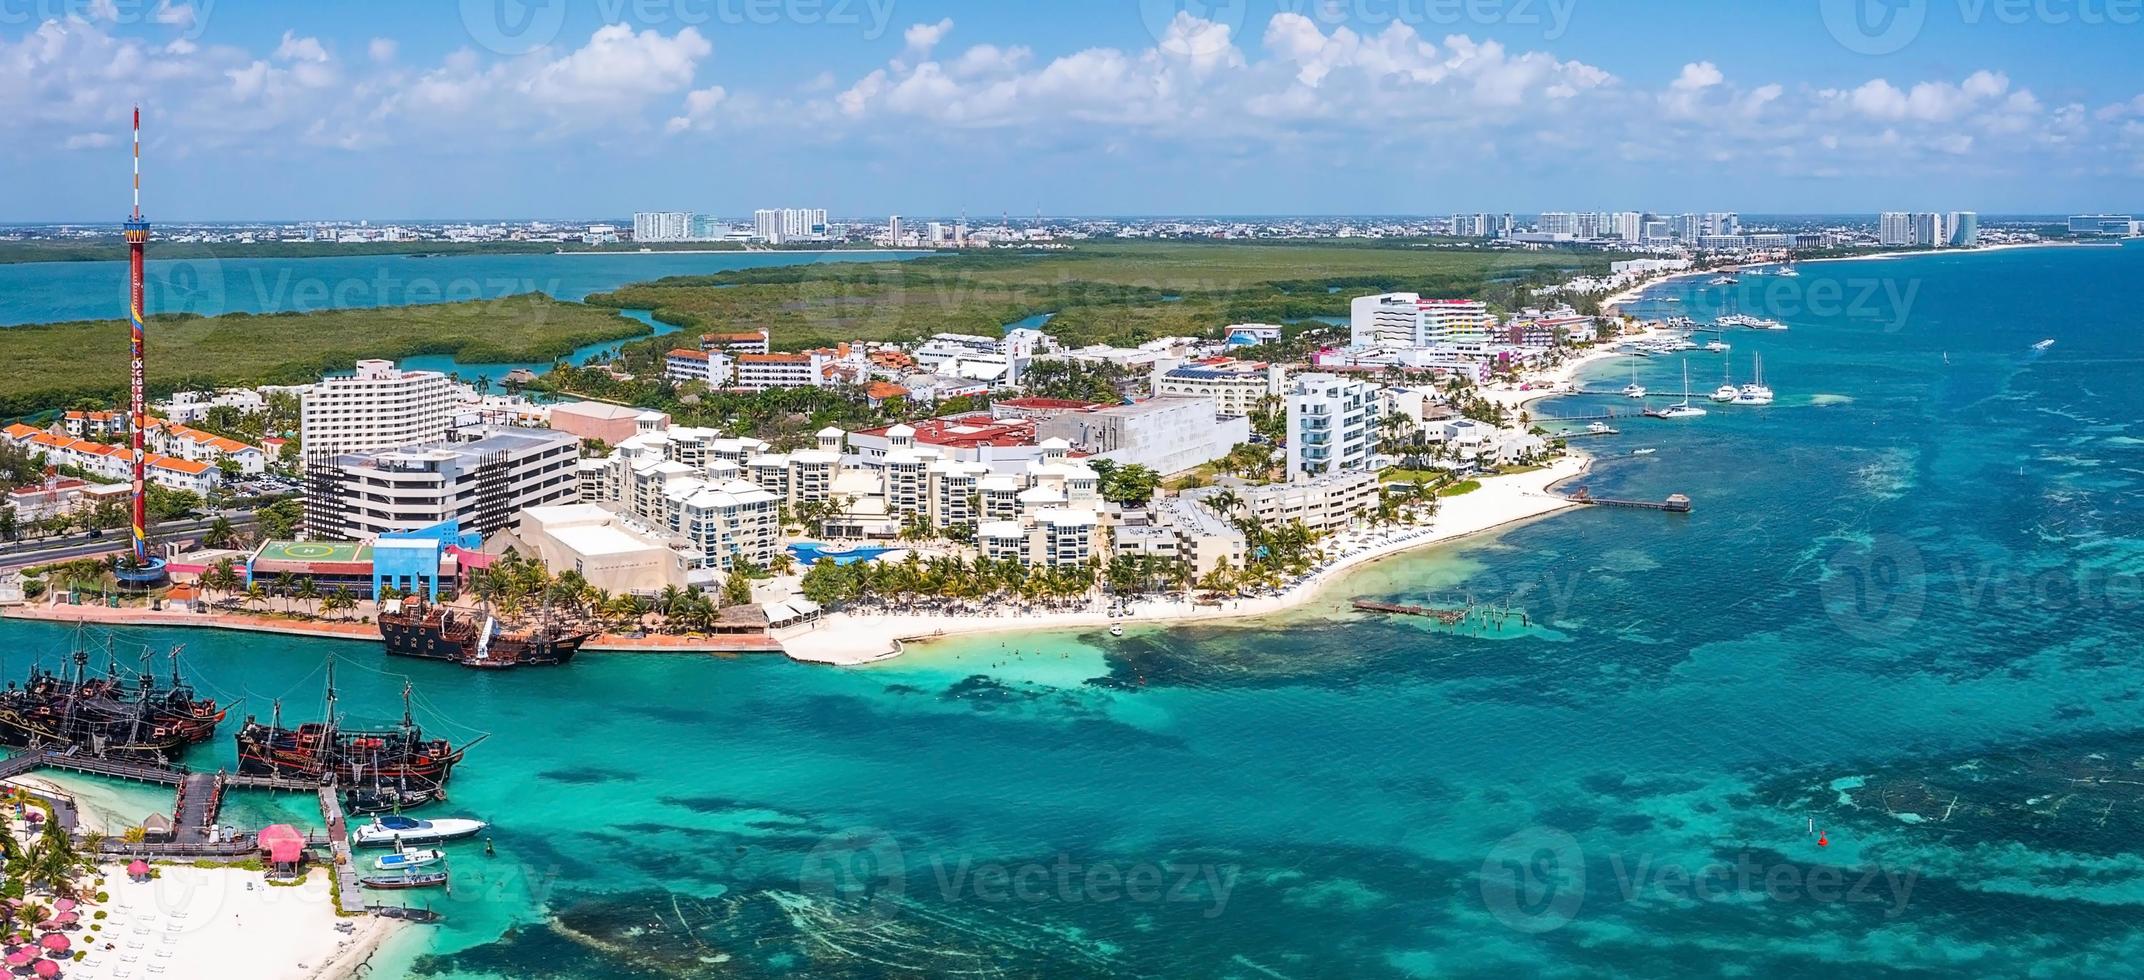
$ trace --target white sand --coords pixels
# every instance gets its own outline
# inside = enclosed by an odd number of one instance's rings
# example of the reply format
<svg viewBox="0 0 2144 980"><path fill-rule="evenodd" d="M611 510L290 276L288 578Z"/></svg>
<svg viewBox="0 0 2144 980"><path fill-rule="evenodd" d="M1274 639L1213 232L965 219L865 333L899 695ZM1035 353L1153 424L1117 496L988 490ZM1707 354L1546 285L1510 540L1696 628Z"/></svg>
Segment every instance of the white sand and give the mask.
<svg viewBox="0 0 2144 980"><path fill-rule="evenodd" d="M1573 454L1539 471L1483 479L1478 490L1441 500L1438 513L1428 525L1345 532L1328 544L1338 550L1334 559L1279 595L1226 600L1219 604L1195 604L1179 598L1142 600L1130 604L1130 615L1113 619L1101 605L1079 611L1026 615L987 613L971 615L936 613L870 615L830 614L811 630L782 640L789 657L802 661L851 667L897 656L903 643L949 636L1008 631L1104 626L1112 623L1186 622L1265 615L1301 605L1349 570L1404 551L1481 532L1578 506L1544 488L1583 472L1589 460ZM1523 393L1538 398L1554 392Z"/></svg>
<svg viewBox="0 0 2144 980"><path fill-rule="evenodd" d="M319 980L349 976L402 922L365 916L341 919L333 908L327 871L317 867L300 885L270 887L258 871L159 864L157 877L137 884L119 866L103 869L111 901L100 907L108 913L86 959L66 969L68 978L166 977L235 980ZM336 925L347 921L355 928L349 934L337 931Z"/></svg>

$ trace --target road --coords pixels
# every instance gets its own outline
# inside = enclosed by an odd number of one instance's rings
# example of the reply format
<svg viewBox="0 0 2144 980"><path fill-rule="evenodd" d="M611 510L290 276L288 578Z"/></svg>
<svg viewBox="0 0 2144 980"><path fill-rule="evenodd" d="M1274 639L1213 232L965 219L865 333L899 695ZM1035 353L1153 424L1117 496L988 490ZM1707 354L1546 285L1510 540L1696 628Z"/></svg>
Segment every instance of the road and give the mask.
<svg viewBox="0 0 2144 980"><path fill-rule="evenodd" d="M64 539L12 543L0 547L0 571L59 561L125 553L130 547L128 532L124 528L105 531L101 537L91 538L77 534ZM155 524L150 530L152 543L195 540L215 523L216 516ZM232 511L222 515L238 530L248 530L257 523L257 511Z"/></svg>

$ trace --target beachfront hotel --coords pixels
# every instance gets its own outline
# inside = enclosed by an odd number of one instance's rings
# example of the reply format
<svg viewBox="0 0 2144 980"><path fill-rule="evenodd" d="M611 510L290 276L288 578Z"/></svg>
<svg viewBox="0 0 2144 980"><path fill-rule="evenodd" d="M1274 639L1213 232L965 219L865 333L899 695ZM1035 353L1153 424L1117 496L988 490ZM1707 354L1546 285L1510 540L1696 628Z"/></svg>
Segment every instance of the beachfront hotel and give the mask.
<svg viewBox="0 0 2144 980"><path fill-rule="evenodd" d="M413 445L445 439L461 402L454 383L439 371L403 371L389 360L361 360L350 378L325 378L305 392L301 400L301 442L308 456L317 457Z"/></svg>
<svg viewBox="0 0 2144 980"><path fill-rule="evenodd" d="M306 529L315 538L359 540L451 522L486 537L507 528L523 509L573 501L577 495L576 468L581 440L566 432L513 428L481 431L478 438L439 440L395 448L314 457L307 474Z"/></svg>

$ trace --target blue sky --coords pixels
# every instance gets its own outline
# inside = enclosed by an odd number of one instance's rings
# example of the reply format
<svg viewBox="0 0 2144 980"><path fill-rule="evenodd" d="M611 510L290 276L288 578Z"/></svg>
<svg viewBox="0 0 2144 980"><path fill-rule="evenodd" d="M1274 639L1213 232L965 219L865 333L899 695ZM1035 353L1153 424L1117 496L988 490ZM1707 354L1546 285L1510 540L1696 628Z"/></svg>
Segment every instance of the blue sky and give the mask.
<svg viewBox="0 0 2144 980"><path fill-rule="evenodd" d="M769 206L823 206L839 215L1319 213L1416 213L1597 208L1767 211L2144 209L2144 0L624 0L392 0L303 4L240 0L0 0L0 221L110 220L125 209L127 108L141 100L148 122L146 195L152 218L612 217L643 208L738 214Z"/></svg>

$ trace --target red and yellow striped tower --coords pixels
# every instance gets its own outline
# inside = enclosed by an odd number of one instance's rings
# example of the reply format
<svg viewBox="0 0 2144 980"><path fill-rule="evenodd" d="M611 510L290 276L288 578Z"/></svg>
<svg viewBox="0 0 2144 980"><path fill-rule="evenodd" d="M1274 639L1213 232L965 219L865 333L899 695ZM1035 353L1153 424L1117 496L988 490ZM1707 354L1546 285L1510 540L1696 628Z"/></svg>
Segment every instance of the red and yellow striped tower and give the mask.
<svg viewBox="0 0 2144 980"><path fill-rule="evenodd" d="M150 224L142 216L140 201L140 112L137 105L133 115L133 209L130 219L123 226L129 253L130 276L129 289L129 313L131 329L130 428L133 471L132 530L134 559L137 567L146 568L151 565L146 534L147 526L145 428L146 423L144 338L145 316L144 282L145 248L150 236Z"/></svg>

